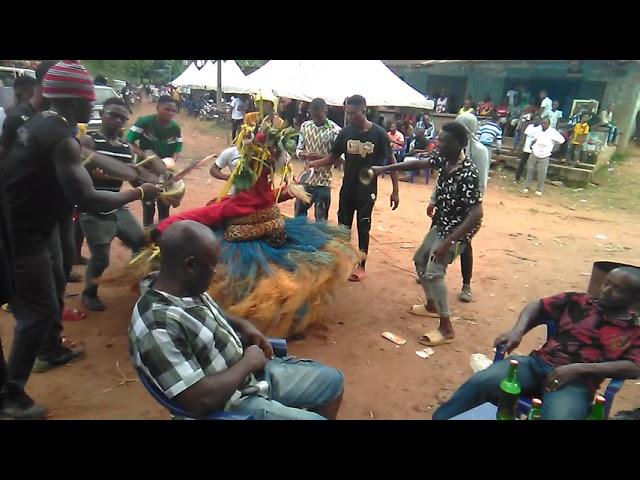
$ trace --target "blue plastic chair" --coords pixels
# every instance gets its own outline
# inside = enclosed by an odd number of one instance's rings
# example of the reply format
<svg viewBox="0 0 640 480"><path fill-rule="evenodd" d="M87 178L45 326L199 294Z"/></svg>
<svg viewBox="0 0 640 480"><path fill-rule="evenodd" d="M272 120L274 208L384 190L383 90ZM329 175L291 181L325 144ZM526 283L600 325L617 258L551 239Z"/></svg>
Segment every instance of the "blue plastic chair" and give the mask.
<svg viewBox="0 0 640 480"><path fill-rule="evenodd" d="M139 367L135 368L142 384L148 392L156 401L170 412L173 417L180 417L184 419L196 419L193 415L180 407L171 399L167 398L164 394L148 377ZM253 416L249 414L230 412L221 410L209 413L200 419L207 420L254 420ZM269 340L274 351L274 355L280 358L287 355L287 343L285 339L270 338Z"/></svg>
<svg viewBox="0 0 640 480"><path fill-rule="evenodd" d="M605 391L605 419L608 419L613 402L615 396L622 387L624 383L624 379L612 379L609 383ZM518 401L518 413L526 416L531 408L531 399L526 397L520 397ZM556 323L548 319L541 317L535 326L546 325L547 329L547 338L555 333L557 327ZM494 362L504 359L504 345L500 344L496 349L496 353L494 358Z"/></svg>

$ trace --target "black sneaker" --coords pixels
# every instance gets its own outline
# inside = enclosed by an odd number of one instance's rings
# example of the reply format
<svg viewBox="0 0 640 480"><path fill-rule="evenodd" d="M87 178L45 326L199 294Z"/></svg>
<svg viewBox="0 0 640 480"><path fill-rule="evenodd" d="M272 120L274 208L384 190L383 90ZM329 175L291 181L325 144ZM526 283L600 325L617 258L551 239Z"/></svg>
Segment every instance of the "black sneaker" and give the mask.
<svg viewBox="0 0 640 480"><path fill-rule="evenodd" d="M71 271L67 277L67 282L70 283L78 283L82 281L82 276L79 274L75 272Z"/></svg>
<svg viewBox="0 0 640 480"><path fill-rule="evenodd" d="M94 311L104 311L106 308L100 298L96 295L91 295L84 292L81 297L81 302L83 306L89 310Z"/></svg>
<svg viewBox="0 0 640 480"><path fill-rule="evenodd" d="M71 363L85 356L85 352L83 348L80 347L72 349L62 347L60 354L56 356L45 359L41 358L37 358L34 364L32 371L35 373L43 373L57 367Z"/></svg>
<svg viewBox="0 0 640 480"><path fill-rule="evenodd" d="M81 256L75 258L73 262L71 263L74 265L87 265L88 261L89 260L85 257L81 255Z"/></svg>
<svg viewBox="0 0 640 480"><path fill-rule="evenodd" d="M37 404L23 391L14 396L8 397L5 395L2 408L0 411L0 416L11 419L18 420L40 420L45 419L48 414L48 410L44 407Z"/></svg>

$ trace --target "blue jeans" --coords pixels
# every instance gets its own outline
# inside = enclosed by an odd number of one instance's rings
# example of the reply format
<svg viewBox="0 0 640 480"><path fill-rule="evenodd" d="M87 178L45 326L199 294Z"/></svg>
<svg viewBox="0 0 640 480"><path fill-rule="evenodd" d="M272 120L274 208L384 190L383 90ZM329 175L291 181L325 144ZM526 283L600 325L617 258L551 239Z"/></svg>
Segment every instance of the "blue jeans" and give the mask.
<svg viewBox="0 0 640 480"><path fill-rule="evenodd" d="M305 189L311 196L311 203L307 204L297 198L294 205L294 216L307 216L307 212L313 203L314 206L315 221L324 221L328 220L328 213L331 202L331 187L327 186L313 186L305 185Z"/></svg>
<svg viewBox="0 0 640 480"><path fill-rule="evenodd" d="M338 397L342 393L344 382L342 372L312 360L302 359L288 356L283 358L275 358L267 362L265 370L265 379L270 386L268 398L255 395L244 398L229 409L233 411L252 414L256 420L325 420L325 418L314 412L303 410L303 408L316 409L326 406Z"/></svg>
<svg viewBox="0 0 640 480"><path fill-rule="evenodd" d="M501 381L507 374L509 367L509 359L518 359L517 377L524 395L539 395L543 392L547 376L555 369L536 356L513 356L497 362L484 370L477 372L458 389L449 400L438 408L433 415L433 420L446 420L486 402L497 404L499 395L499 385ZM593 389L581 382L573 382L554 392L544 392L541 398L543 402L542 418L548 420L584 420L589 412L594 393Z"/></svg>

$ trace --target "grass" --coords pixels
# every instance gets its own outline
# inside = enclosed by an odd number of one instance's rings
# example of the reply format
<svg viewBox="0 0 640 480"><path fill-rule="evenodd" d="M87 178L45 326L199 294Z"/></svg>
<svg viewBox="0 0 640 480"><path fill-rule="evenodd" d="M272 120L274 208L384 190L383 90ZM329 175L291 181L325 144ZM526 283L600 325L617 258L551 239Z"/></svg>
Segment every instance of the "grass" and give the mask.
<svg viewBox="0 0 640 480"><path fill-rule="evenodd" d="M545 194L552 198L557 198L558 203L583 210L623 211L636 214L640 213L640 195L636 192L640 191L640 156L636 153L624 155L617 153L612 156L610 164L604 167L598 178L599 185L586 184L588 185L556 187L548 184L545 187ZM508 192L515 194L523 188L522 183L518 185L512 184L513 170L506 170L492 173L492 178ZM507 178L500 178L503 174Z"/></svg>

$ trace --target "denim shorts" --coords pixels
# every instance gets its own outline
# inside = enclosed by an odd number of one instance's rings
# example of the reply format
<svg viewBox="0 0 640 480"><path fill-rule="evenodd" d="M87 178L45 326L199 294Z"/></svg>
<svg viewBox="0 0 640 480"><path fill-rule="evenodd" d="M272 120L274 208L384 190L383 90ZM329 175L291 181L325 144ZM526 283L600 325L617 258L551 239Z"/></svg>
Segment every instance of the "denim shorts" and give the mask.
<svg viewBox="0 0 640 480"><path fill-rule="evenodd" d="M315 361L288 356L281 358L275 358L266 363L264 379L270 386L267 398L255 395L243 398L228 409L233 411L252 414L257 420L325 420L321 415L303 409L314 409L327 405L342 393L344 381L340 371Z"/></svg>

